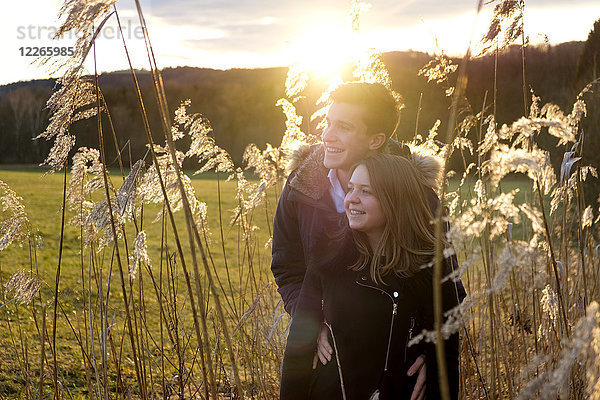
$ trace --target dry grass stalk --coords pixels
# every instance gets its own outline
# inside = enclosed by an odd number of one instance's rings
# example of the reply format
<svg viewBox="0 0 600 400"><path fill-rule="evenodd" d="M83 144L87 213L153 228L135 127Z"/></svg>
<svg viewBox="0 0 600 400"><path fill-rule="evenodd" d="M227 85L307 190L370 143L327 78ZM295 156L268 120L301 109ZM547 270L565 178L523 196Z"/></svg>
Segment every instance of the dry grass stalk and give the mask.
<svg viewBox="0 0 600 400"><path fill-rule="evenodd" d="M103 149L79 149L73 158L71 180L64 185L63 210L76 214L70 222L80 229L82 304L75 304L76 317L65 312L58 321L60 269L55 279L54 330L61 321L71 326L75 317L84 330L71 329L86 368L88 389L92 398L162 397L177 396L276 398L288 320L267 270L269 239L260 233L258 219L270 221L284 174L284 155L300 143L317 142L312 127L322 121L327 93L342 78L333 75L324 86L324 93L307 115L297 115L296 102L311 82L310 72L298 64L289 70L285 98L279 102L288 120L281 146L247 147L244 167L257 173L259 181L253 181L214 140L209 122L202 115L191 113L189 100L180 105L171 124L162 81L154 60L143 16L140 10L166 143L154 144L135 70L131 70L147 135L151 164L147 169L140 159L118 189L107 173ZM499 127L495 115L472 111L464 95L464 61L459 69L441 54L421 73L442 86L453 108L445 144L437 139L438 122L422 137L417 126L413 149L447 159L454 153L477 156L477 163L466 165L458 190L447 189L449 170L438 189L443 201L449 204L450 236L462 268L445 278L437 267L436 282L462 277L470 297L448 314L444 325L438 312L435 332L422 332L415 340L437 341L459 330L462 334L461 370L463 381L461 392L463 398L529 397L598 398L598 298L598 249L594 216L597 205L583 203L582 183L597 172L582 159L580 121L586 113L584 93L577 97L570 113L533 96L521 119ZM67 1L65 29L80 29L87 37L78 44L78 53L50 103L55 116L44 136L56 140L47 161L55 171L63 166L75 139L68 132L69 123L110 111L96 83L81 76L79 65L93 49L93 26L99 26L109 14L113 1ZM197 158L200 172L214 170L237 182L237 204L228 227L223 225L223 199L219 198L219 235L211 236L205 203L198 200L189 177L182 173L183 161ZM29 237L30 228L21 199L1 182L3 210L1 252L11 243ZM4 294L34 304L18 306L31 312L37 322L36 299L45 300L36 275L23 272L5 285ZM36 383L31 379L25 322L19 318L16 326L5 319L28 395L35 392ZM377 54L367 53L354 64L355 78L391 85L390 77ZM150 260L148 251L154 243L144 219L144 205L164 205L155 220L163 224L160 255ZM554 171L547 154L534 143L541 134L556 137L565 156L559 175ZM54 396L70 395L68 386L61 385L63 356L52 337ZM518 190L500 190L514 173L522 175L535 190L525 200ZM519 21L523 8L505 9L510 2L501 2L495 20ZM173 213L184 209L190 255L184 248ZM115 261L122 281L119 294L111 292L111 271ZM45 312L36 339L42 342L40 369L44 369ZM237 233L237 248L227 245L227 233ZM137 389L126 382L134 367ZM455 72L462 74L456 87L449 85ZM98 117L99 143L103 143L103 125ZM191 148L181 149L184 136L190 138ZM128 261L129 274L122 272L122 257ZM502 43L492 35L490 40L497 49ZM448 256L452 250L438 248L438 254ZM29 240L29 250L35 255L35 240ZM577 230L577 238L568 234L572 226ZM44 387L41 372L38 393Z"/></svg>

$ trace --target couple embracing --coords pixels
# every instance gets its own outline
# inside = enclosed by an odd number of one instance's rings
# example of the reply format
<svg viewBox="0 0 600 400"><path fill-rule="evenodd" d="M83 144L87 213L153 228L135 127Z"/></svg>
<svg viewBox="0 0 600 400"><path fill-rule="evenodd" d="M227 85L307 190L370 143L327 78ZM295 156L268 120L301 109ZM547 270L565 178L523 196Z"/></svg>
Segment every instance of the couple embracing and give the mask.
<svg viewBox="0 0 600 400"><path fill-rule="evenodd" d="M272 270L286 309L292 318L282 369L280 399L436 399L440 397L434 344L422 342L409 347L409 340L424 329L433 329L432 263L435 243L433 219L440 203L433 189L440 167L436 159L411 153L408 147L390 139L398 123L398 107L392 94L383 85L353 82L341 85L331 93L326 127L322 133L323 144L300 150L295 155L291 172L280 198L274 221ZM459 337L455 334L444 342L451 398L458 398L458 375ZM449 280L442 285L444 311L454 307L466 296L462 283ZM446 259L446 274L456 265L456 257Z"/></svg>

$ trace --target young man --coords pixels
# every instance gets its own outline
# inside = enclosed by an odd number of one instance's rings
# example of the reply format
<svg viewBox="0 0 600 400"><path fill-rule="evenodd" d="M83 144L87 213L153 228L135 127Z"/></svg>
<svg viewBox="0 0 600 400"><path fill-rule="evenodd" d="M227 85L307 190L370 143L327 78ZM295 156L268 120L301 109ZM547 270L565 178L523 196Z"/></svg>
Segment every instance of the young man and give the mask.
<svg viewBox="0 0 600 400"><path fill-rule="evenodd" d="M387 89L380 84L348 83L337 88L330 96L332 103L327 114L327 125L322 134L323 144L304 148L294 154L290 167L291 172L279 200L274 220L272 260L271 267L287 312L293 314L306 269L311 262L332 253L327 252L331 239L337 235L345 217L343 202L350 168L358 161L374 152L385 150L408 157L410 153L408 148L396 142L387 140L395 129L398 119L398 112L395 100Z"/></svg>
<svg viewBox="0 0 600 400"><path fill-rule="evenodd" d="M293 315L307 267L335 253L335 240L344 224L345 215L343 202L352 165L375 152L383 151L405 157L411 157L409 148L390 139L398 123L398 107L392 94L381 84L359 83L354 82L340 86L330 94L331 104L327 113L327 125L322 134L323 144L305 148L294 155L290 168L291 172L279 200L274 220L271 268L287 312ZM332 350L326 339L326 331L323 330L317 354L324 364L331 359ZM418 369L421 384L416 386L414 397L422 398L425 369L424 362L420 357L410 370L414 374ZM434 213L440 204L433 190L429 189L428 197L429 205ZM459 295L463 298L464 289L459 282Z"/></svg>

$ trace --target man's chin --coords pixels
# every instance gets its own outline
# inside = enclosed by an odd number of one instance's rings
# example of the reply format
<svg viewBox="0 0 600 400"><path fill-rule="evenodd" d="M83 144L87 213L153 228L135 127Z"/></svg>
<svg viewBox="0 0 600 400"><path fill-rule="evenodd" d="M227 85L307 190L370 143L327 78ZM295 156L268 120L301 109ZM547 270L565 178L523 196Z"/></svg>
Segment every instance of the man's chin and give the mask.
<svg viewBox="0 0 600 400"><path fill-rule="evenodd" d="M325 155L323 162L323 165L328 169L335 169L340 168L340 167L342 163L338 160L332 159L333 157Z"/></svg>

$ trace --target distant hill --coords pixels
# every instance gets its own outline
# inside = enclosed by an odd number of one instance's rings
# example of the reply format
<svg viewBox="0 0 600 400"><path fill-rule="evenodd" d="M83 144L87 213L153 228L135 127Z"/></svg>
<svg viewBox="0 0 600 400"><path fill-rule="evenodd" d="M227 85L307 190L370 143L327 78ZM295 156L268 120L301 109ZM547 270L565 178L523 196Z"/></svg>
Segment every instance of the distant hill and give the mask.
<svg viewBox="0 0 600 400"><path fill-rule="evenodd" d="M266 141L278 146L285 128L285 118L274 103L283 96L287 68L213 70L203 68L179 67L162 70L169 106L172 112L182 100L192 99L192 111L204 114L212 123L217 143L227 149L239 164L246 144L253 142L263 147ZM0 86L0 163L40 163L47 154L51 143L30 140L44 129L48 122L48 114L44 105L55 83L52 79L16 83ZM449 98L445 96L443 88L418 76L418 72L433 56L419 52L392 52L383 54L383 59L389 70L396 90L402 94L405 106L400 124L399 137L405 141L414 135L419 101L422 95L418 131L424 135L438 118L442 121L441 133L448 116ZM564 108L569 107L579 89L575 84L575 70L584 42L571 42L549 47L527 47L527 85L545 102L553 102ZM138 105L129 70L101 74L99 81L115 124L120 148L130 146L134 160L144 154L146 142ZM498 63L497 115L499 122L510 122L523 115L520 49L514 47L501 53ZM485 97L487 106L492 105L494 89L494 58L489 56L471 60L468 69L468 97L475 112L481 111ZM146 71L137 71L151 124L157 142L163 142L150 74ZM95 121L80 121L71 128L77 137L76 147L85 146L98 147ZM314 99L321 90L316 83L306 93L308 99ZM106 143L108 160L113 160L116 154L112 141ZM300 114L307 116L312 113L306 102L298 104Z"/></svg>

